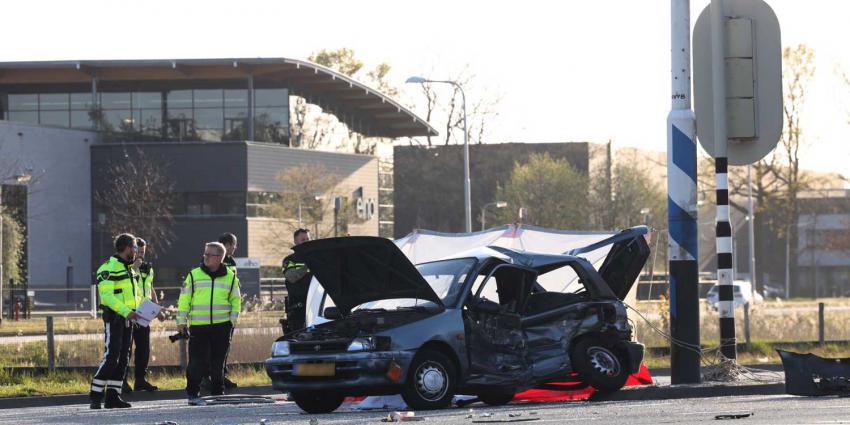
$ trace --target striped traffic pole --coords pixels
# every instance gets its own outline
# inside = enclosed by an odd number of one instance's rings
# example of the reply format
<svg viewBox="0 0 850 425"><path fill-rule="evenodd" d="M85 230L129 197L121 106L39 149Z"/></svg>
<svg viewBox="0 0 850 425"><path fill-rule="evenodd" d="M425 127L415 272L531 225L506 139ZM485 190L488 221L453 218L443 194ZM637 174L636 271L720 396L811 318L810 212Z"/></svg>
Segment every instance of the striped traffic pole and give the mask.
<svg viewBox="0 0 850 425"><path fill-rule="evenodd" d="M700 383L700 354L698 350L700 343L697 247L697 216L696 181L697 169L695 135L695 117L691 107L690 38L690 19L689 0L671 0L671 71L672 93L671 110L667 119L668 209L669 236L668 250L670 285L670 319L671 335L676 343L671 343L671 379L673 384Z"/></svg>
<svg viewBox="0 0 850 425"><path fill-rule="evenodd" d="M712 0L710 5L711 23L711 41L714 129L716 188L716 234L718 301L721 355L730 360L736 360L736 344L733 295L732 242L729 207L726 108L725 47L725 31L722 0Z"/></svg>

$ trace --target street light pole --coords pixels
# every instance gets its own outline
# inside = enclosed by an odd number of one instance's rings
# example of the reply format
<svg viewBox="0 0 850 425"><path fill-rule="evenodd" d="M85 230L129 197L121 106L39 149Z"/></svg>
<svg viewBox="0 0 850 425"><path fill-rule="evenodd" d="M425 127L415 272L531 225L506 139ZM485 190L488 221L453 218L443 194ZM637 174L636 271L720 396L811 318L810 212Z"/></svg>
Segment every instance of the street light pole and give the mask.
<svg viewBox="0 0 850 425"><path fill-rule="evenodd" d="M469 233L472 231L471 216L471 199L470 178L469 155L469 147L466 104L465 92L462 87L458 82L450 80L432 80L416 76L407 79L405 83L417 83L421 84L428 83L442 83L452 85L460 91L462 96L462 104L464 131L464 148L463 152L464 172L464 203L465 225L465 232Z"/></svg>
<svg viewBox="0 0 850 425"><path fill-rule="evenodd" d="M749 258L750 279L752 295L753 299L755 299L756 287L756 269L754 230L754 212L752 190L752 186L751 165L747 165L748 198L748 235L749 241L748 245L749 249Z"/></svg>
<svg viewBox="0 0 850 425"><path fill-rule="evenodd" d="M3 306L4 302L3 293L3 281L4 277L3 262L4 261L3 254L3 217L2 213L3 209L2 194L2 184L0 184L0 324L2 324L3 316Z"/></svg>
<svg viewBox="0 0 850 425"><path fill-rule="evenodd" d="M494 201L496 202L491 202L484 205L481 209L481 231L485 230L485 223L486 217L485 215L487 206L488 207L494 205L498 208L503 208L507 206L507 202L501 201Z"/></svg>

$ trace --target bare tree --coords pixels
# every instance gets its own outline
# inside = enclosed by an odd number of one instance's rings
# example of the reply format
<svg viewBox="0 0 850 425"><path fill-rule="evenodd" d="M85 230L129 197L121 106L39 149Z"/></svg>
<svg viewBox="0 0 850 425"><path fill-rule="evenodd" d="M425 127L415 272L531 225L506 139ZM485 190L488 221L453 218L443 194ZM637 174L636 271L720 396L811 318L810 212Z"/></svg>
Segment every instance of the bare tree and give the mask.
<svg viewBox="0 0 850 425"><path fill-rule="evenodd" d="M173 185L167 177L161 163L150 159L142 150L137 149L134 156L125 155L125 160L111 165L104 171L107 183L103 189L95 192L94 197L95 203L106 214L105 230L111 234L129 232L152 242L149 249L155 254L168 248L174 240L175 236L172 230L173 218Z"/></svg>
<svg viewBox="0 0 850 425"><path fill-rule="evenodd" d="M455 85L448 89L445 84L424 83L421 88L426 101L423 106L425 118L429 123L443 128L442 141L444 145L463 142L463 112L463 101L461 91ZM486 123L498 115L497 111L500 97L487 90L476 90L474 85L475 75L470 72L468 64L457 76L447 79L458 83L467 93L474 92L480 94L473 99L467 98L467 127L470 143L483 144L486 138ZM426 136L427 146L433 146L434 143L431 136ZM448 90L450 94L446 101L440 96Z"/></svg>

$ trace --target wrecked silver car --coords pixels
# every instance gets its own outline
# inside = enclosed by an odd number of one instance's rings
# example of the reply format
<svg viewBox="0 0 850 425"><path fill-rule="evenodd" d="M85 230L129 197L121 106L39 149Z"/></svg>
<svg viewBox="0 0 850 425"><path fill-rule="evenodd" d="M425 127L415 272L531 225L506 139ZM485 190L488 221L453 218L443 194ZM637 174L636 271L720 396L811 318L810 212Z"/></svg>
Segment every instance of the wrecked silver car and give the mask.
<svg viewBox="0 0 850 425"><path fill-rule="evenodd" d="M413 265L390 240L372 237L347 237L309 241L294 248L324 288L330 303L322 308L325 317L333 321L284 335L273 344L272 353L265 366L275 389L289 393L300 408L309 413L331 412L340 406L346 396L400 394L412 409L434 409L448 406L454 394L474 394L490 405L509 403L515 393L577 373L581 380L601 391L615 391L622 387L631 373L636 373L643 358L644 345L632 341L632 330L623 301L650 253L644 237L646 227L631 228L599 243L561 255L539 254L496 247L484 248L469 256ZM537 279L565 267L577 277L577 289L571 292L547 292ZM613 245L599 270L579 255L604 245Z"/></svg>

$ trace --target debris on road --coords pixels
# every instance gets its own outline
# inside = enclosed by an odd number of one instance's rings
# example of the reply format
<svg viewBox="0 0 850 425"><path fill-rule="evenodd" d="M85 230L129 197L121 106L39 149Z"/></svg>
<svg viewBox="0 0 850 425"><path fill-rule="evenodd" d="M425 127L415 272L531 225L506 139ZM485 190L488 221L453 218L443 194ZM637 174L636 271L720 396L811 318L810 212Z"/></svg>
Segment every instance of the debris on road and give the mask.
<svg viewBox="0 0 850 425"><path fill-rule="evenodd" d="M824 378L817 376L815 378L815 382L818 388L825 391L839 393L843 395L850 394L850 380L846 377L840 376L838 377Z"/></svg>
<svg viewBox="0 0 850 425"><path fill-rule="evenodd" d="M850 358L824 358L810 353L804 354L777 350L781 358L785 374L785 383L786 393L793 395L810 396L822 396L829 395L850 396Z"/></svg>
<svg viewBox="0 0 850 425"><path fill-rule="evenodd" d="M503 423L524 422L537 421L541 419L539 417L533 418L530 417L526 418L512 418L508 418L500 419L474 420L470 422L475 423Z"/></svg>
<svg viewBox="0 0 850 425"><path fill-rule="evenodd" d="M396 411L387 415L381 422L404 422L421 421L425 418L415 416L415 412L411 411L406 411L402 412Z"/></svg>
<svg viewBox="0 0 850 425"><path fill-rule="evenodd" d="M479 415L479 418L485 418L483 419L473 419L470 423L502 423L523 422L536 421L542 419L539 417L522 417L525 412L507 412L507 418L501 417L496 417L490 412ZM537 415L536 410L531 412L527 412L529 416ZM472 418L471 410L470 408L470 413L466 418Z"/></svg>
<svg viewBox="0 0 850 425"><path fill-rule="evenodd" d="M318 425L318 419L316 418L311 418L309 424L312 425Z"/></svg>
<svg viewBox="0 0 850 425"><path fill-rule="evenodd" d="M747 413L743 413L725 414L717 415L715 416L715 420L721 420L740 419L747 418L755 415L752 411Z"/></svg>
<svg viewBox="0 0 850 425"><path fill-rule="evenodd" d="M178 425L178 423L173 421L163 421L159 422L157 422L153 425Z"/></svg>
<svg viewBox="0 0 850 425"><path fill-rule="evenodd" d="M209 396L202 398L206 405L235 404L262 404L275 403L275 401L272 397L253 395L243 395L235 394L233 395Z"/></svg>

